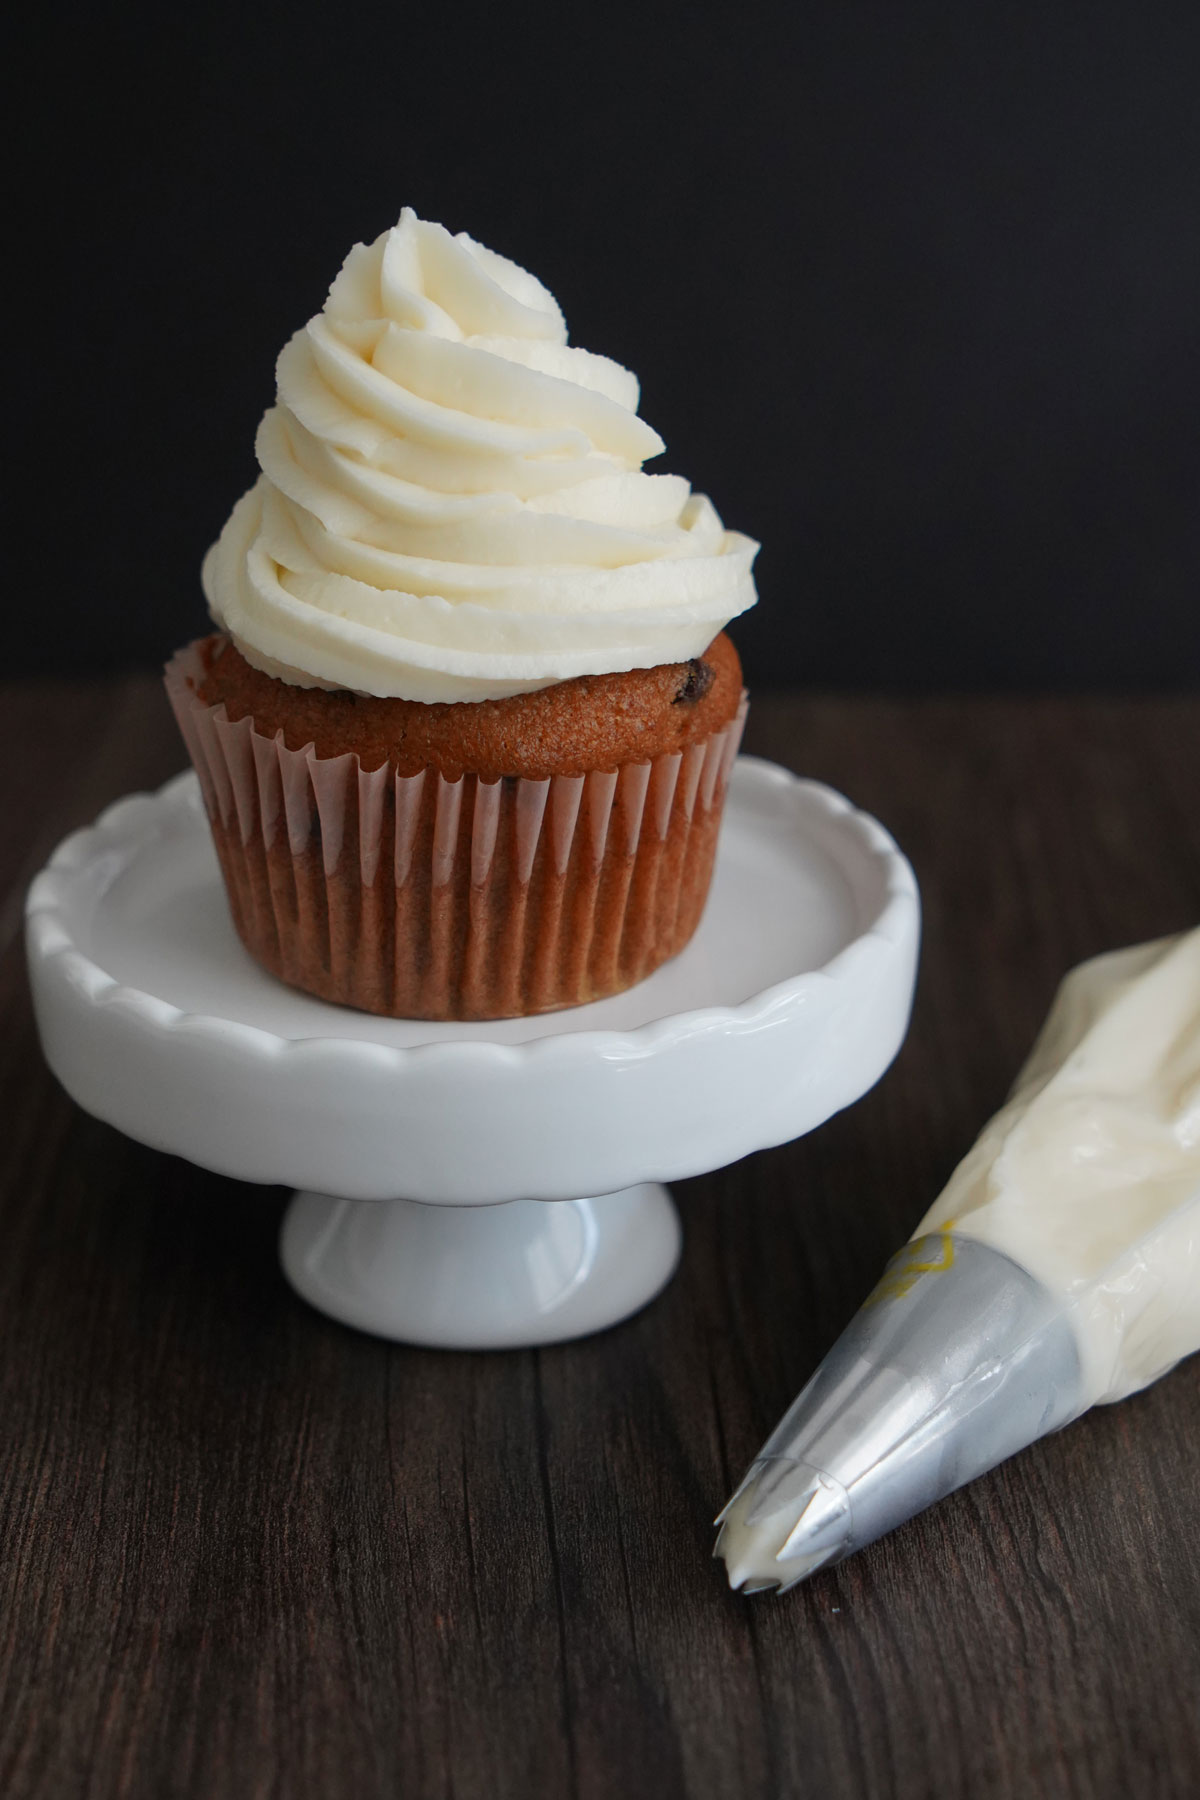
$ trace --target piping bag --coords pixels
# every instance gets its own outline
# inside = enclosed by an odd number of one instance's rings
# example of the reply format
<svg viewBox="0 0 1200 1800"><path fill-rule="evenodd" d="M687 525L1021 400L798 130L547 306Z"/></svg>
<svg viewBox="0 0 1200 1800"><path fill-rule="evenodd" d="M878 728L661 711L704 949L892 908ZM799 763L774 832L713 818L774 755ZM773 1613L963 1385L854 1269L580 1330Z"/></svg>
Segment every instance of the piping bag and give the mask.
<svg viewBox="0 0 1200 1800"><path fill-rule="evenodd" d="M1198 930L1082 963L1067 976L1013 1091L759 1453L720 1517L716 1548L734 1588L783 1590L847 1556L1097 1403L1116 1401L1149 1384L1200 1346L1200 935Z"/></svg>

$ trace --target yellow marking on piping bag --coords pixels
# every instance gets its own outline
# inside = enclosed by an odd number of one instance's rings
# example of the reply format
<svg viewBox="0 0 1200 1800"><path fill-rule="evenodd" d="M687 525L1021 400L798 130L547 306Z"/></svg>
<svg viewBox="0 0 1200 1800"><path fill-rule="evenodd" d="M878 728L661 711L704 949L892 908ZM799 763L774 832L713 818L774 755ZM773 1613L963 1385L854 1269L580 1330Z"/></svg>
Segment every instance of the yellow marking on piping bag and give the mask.
<svg viewBox="0 0 1200 1800"><path fill-rule="evenodd" d="M931 1256L922 1256L919 1252L926 1238L911 1241L892 1258L881 1280L863 1304L865 1308L886 1300L903 1298L910 1292L921 1275L942 1273L954 1266L955 1254L952 1232L955 1221L951 1220L938 1233L925 1236L936 1236L938 1243L937 1251Z"/></svg>

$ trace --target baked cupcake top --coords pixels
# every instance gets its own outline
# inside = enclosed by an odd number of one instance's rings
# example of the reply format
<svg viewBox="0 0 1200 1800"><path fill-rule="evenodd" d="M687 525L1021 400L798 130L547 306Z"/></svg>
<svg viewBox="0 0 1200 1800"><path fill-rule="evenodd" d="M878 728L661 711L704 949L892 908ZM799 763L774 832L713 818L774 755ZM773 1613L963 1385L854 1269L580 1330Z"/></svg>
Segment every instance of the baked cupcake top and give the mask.
<svg viewBox="0 0 1200 1800"><path fill-rule="evenodd" d="M368 772L388 762L399 776L409 776L431 767L451 781L470 771L488 782L504 776L538 780L647 762L707 741L735 718L743 694L740 661L729 637L721 633L701 658L629 672L575 678L523 696L509 696L468 705L414 702L285 685L250 665L227 637L218 633L198 645L202 673L191 685L205 705L223 706L231 723L250 717L260 738L280 735L287 749L300 750L311 744L317 757L329 758L352 752Z"/></svg>
<svg viewBox="0 0 1200 1800"><path fill-rule="evenodd" d="M679 477L641 471L665 446L638 414L637 378L606 358L570 346L559 305L537 279L502 256L405 210L397 227L350 253L322 309L286 346L277 365L277 402L262 419L256 442L261 477L236 507L204 563L203 582L212 614L253 667L289 682L430 703L498 699L574 678L683 663L700 656L725 624L754 603L754 541L724 528L712 504Z"/></svg>

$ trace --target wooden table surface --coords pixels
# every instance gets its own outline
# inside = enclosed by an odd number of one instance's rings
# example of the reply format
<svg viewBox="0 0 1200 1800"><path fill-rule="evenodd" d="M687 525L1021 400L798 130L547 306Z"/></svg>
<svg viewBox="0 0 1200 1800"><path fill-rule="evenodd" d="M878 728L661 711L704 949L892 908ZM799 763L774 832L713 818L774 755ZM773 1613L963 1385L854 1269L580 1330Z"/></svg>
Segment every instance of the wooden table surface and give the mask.
<svg viewBox="0 0 1200 1800"><path fill-rule="evenodd" d="M1200 1358L1121 1406L1096 1410L851 1560L780 1599L734 1596L710 1559L711 1519L744 1466L1001 1098L1065 968L1086 955L1200 920L1200 701L755 699L748 748L838 786L886 822L912 857L924 892L926 944L911 1037L878 1089L809 1138L676 1187L687 1243L675 1282L643 1315L601 1337L539 1351L468 1356L389 1346L330 1323L292 1297L275 1262L283 1192L246 1187L136 1145L78 1111L43 1067L32 1020L20 938L23 889L61 835L126 790L158 784L183 762L157 683L142 675L118 683L10 685L0 708L0 1730L0 1792L8 1799L127 1796L194 1800L678 1796L1194 1796L1200 1792Z"/></svg>

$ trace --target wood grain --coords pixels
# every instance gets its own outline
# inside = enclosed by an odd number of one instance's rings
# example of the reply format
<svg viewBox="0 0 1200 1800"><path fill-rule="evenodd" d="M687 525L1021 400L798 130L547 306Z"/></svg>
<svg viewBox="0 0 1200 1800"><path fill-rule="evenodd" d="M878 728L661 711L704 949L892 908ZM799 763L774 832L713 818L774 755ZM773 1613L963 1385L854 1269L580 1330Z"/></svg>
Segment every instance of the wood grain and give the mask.
<svg viewBox="0 0 1200 1800"><path fill-rule="evenodd" d="M680 1276L643 1316L599 1338L538 1352L454 1356L385 1345L332 1325L290 1295L274 1258L283 1194L246 1188L135 1145L76 1110L40 1063L19 943L22 890L57 839L125 790L163 780L182 760L155 682L8 687L0 711L0 1224L0 1791L10 1800L320 1796L321 1800L821 1796L1190 1797L1200 1790L1200 1358L1124 1405L1095 1411L852 1560L778 1601L731 1596L710 1559L712 1517L738 1474L1002 1095L1064 969L1087 953L1184 927L1200 919L1200 702L756 699L748 747L842 788L888 823L913 858L925 893L926 949L912 1033L894 1069L866 1100L807 1139L678 1187L688 1238Z"/></svg>

